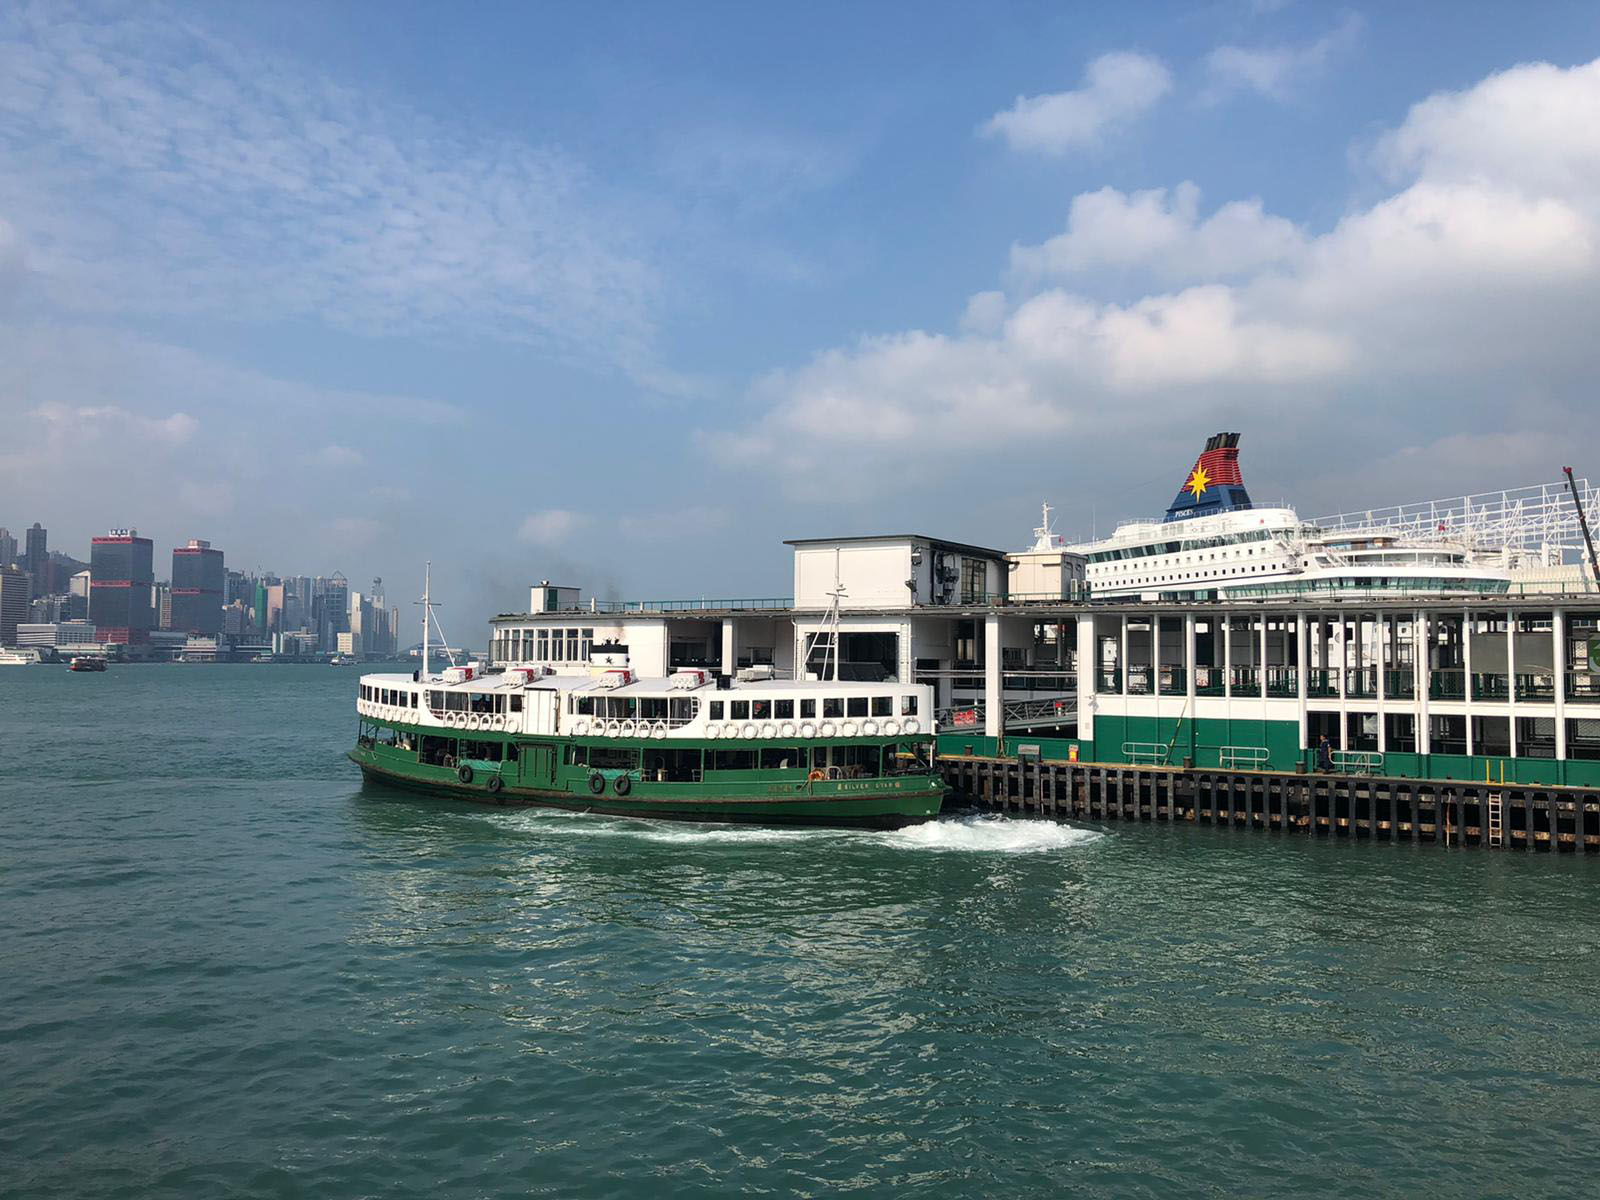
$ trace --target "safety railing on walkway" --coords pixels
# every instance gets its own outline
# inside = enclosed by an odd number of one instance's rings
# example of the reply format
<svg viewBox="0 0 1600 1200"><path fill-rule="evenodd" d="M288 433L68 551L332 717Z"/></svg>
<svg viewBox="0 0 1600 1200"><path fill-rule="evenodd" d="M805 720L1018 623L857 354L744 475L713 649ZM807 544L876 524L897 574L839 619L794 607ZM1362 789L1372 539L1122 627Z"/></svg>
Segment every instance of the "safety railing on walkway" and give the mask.
<svg viewBox="0 0 1600 1200"><path fill-rule="evenodd" d="M1131 765L1167 765L1169 747L1163 743L1124 742L1121 748L1123 756Z"/></svg>
<svg viewBox="0 0 1600 1200"><path fill-rule="evenodd" d="M1334 750L1330 752L1334 771L1341 774L1358 775L1373 775L1381 770L1383 758L1381 753L1373 751Z"/></svg>
<svg viewBox="0 0 1600 1200"><path fill-rule="evenodd" d="M1218 750L1219 765L1220 769L1247 770L1259 770L1269 766L1270 754L1268 748L1251 746L1223 746Z"/></svg>

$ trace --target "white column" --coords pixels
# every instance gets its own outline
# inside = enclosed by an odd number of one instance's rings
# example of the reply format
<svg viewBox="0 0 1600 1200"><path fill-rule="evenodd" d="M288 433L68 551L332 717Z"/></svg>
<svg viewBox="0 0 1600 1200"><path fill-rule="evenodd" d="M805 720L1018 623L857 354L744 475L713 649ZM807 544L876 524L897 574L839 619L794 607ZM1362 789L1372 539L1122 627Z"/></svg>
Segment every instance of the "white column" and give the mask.
<svg viewBox="0 0 1600 1200"><path fill-rule="evenodd" d="M1475 742L1473 726L1473 711L1472 632L1473 618L1471 610L1466 610L1463 615L1462 628L1462 657L1464 681L1463 699L1466 707L1465 725L1466 753L1470 756L1475 752Z"/></svg>
<svg viewBox="0 0 1600 1200"><path fill-rule="evenodd" d="M1224 696L1231 700L1232 696L1232 668L1233 664L1231 640L1232 617L1224 609L1221 616L1222 642L1222 668L1224 675ZM1231 705L1227 715L1232 716Z"/></svg>
<svg viewBox="0 0 1600 1200"><path fill-rule="evenodd" d="M1429 708L1429 701L1431 682L1431 634L1427 614L1420 609L1413 613L1413 629L1414 691L1416 699L1416 741L1418 754L1431 754L1431 722Z"/></svg>
<svg viewBox="0 0 1600 1200"><path fill-rule="evenodd" d="M1555 743L1557 760L1565 760L1567 756L1567 737L1565 711L1565 700L1567 665L1567 654L1564 610L1557 609L1553 613L1553 643Z"/></svg>
<svg viewBox="0 0 1600 1200"><path fill-rule="evenodd" d="M1507 622L1506 641L1507 702L1510 713L1508 720L1508 742L1509 756L1515 758L1518 752L1517 723L1517 681L1515 633L1518 621L1516 610L1508 610L1506 617Z"/></svg>
<svg viewBox="0 0 1600 1200"><path fill-rule="evenodd" d="M1386 666L1390 641L1389 636L1392 626L1392 617L1380 610L1374 613L1374 631L1375 643L1372 657L1375 676L1376 713L1378 748L1380 754L1387 753L1386 708Z"/></svg>
<svg viewBox="0 0 1600 1200"><path fill-rule="evenodd" d="M1127 615L1123 614L1120 618L1120 641L1119 660L1120 694L1124 696L1128 695L1129 679L1130 673L1128 657L1129 640Z"/></svg>
<svg viewBox="0 0 1600 1200"><path fill-rule="evenodd" d="M1267 614L1264 609L1255 617L1259 621L1258 658L1256 666L1257 673L1259 705L1263 720L1267 719L1270 709L1266 676L1267 664L1267 629L1268 623Z"/></svg>
<svg viewBox="0 0 1600 1200"><path fill-rule="evenodd" d="M735 618L728 617L723 619L721 633L721 674L731 675L736 672L736 639Z"/></svg>
<svg viewBox="0 0 1600 1200"><path fill-rule="evenodd" d="M1196 644L1193 611L1185 613L1183 619L1184 653L1184 665L1186 673L1186 695L1189 701L1189 707L1192 714L1194 698L1196 694L1195 676L1196 672Z"/></svg>
<svg viewBox="0 0 1600 1200"><path fill-rule="evenodd" d="M1296 613L1294 659L1296 666L1297 711L1299 746L1304 748L1307 744L1308 711L1307 698L1308 674L1310 657L1304 610Z"/></svg>
<svg viewBox="0 0 1600 1200"><path fill-rule="evenodd" d="M1077 711L1079 740L1092 740L1094 736L1094 715L1097 703L1096 694L1098 665L1095 621L1091 612L1085 611L1077 618L1077 686L1078 704Z"/></svg>
<svg viewBox="0 0 1600 1200"><path fill-rule="evenodd" d="M986 737L998 738L1003 737L1002 654L1000 616L991 612L985 618L985 684L984 733Z"/></svg>

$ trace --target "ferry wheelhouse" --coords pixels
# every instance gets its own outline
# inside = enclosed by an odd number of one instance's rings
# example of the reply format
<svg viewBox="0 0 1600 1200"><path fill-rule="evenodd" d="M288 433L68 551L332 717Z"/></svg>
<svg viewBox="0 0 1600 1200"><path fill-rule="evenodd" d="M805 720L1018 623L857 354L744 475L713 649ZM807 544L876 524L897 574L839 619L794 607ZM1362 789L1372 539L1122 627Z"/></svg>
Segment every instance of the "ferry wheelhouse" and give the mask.
<svg viewBox="0 0 1600 1200"><path fill-rule="evenodd" d="M1085 557L1085 576L1093 595L1166 600L1405 594L1506 592L1511 576L1502 548L1487 552L1456 536L1417 537L1384 526L1324 528L1302 520L1293 508L1254 506L1238 465L1239 433L1218 433L1208 441L1162 521L1133 521L1119 526L1111 537L1068 548Z"/></svg>
<svg viewBox="0 0 1600 1200"><path fill-rule="evenodd" d="M366 674L360 680L358 743L350 755L370 781L462 799L628 816L714 822L896 827L936 817L947 789L932 767L933 695L926 685L779 679L763 668L720 677L702 669L679 670L664 678L639 678L631 668L626 645L594 645L588 665L556 674L549 666L453 667L437 676Z"/></svg>

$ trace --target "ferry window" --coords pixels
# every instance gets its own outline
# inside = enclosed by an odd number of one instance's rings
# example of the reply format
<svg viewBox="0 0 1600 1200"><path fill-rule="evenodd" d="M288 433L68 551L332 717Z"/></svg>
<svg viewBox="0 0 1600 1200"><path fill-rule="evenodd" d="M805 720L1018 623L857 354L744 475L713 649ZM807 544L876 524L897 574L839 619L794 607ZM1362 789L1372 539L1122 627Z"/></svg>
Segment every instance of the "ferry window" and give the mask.
<svg viewBox="0 0 1600 1200"><path fill-rule="evenodd" d="M712 751L708 756L710 761L709 769L723 771L756 769L756 752L752 750L730 751Z"/></svg>
<svg viewBox="0 0 1600 1200"><path fill-rule="evenodd" d="M519 713L523 710L523 697L520 695L513 695L509 698L510 708L510 712Z"/></svg>
<svg viewBox="0 0 1600 1200"><path fill-rule="evenodd" d="M565 764L571 766L581 766L586 765L586 753L587 747L568 743L565 754Z"/></svg>
<svg viewBox="0 0 1600 1200"><path fill-rule="evenodd" d="M591 656L594 632L592 628L580 629L579 661L587 662Z"/></svg>
<svg viewBox="0 0 1600 1200"><path fill-rule="evenodd" d="M548 631L544 629L538 629L536 636L536 648L537 658L542 661L549 659Z"/></svg>
<svg viewBox="0 0 1600 1200"><path fill-rule="evenodd" d="M771 702L767 700L753 700L751 703L751 716L755 719L766 719L771 717Z"/></svg>
<svg viewBox="0 0 1600 1200"><path fill-rule="evenodd" d="M413 692L414 693L409 693L409 707L413 709L418 708L418 694Z"/></svg>
<svg viewBox="0 0 1600 1200"><path fill-rule="evenodd" d="M579 715L594 715L595 705L593 697L579 697L576 702L576 710Z"/></svg>
<svg viewBox="0 0 1600 1200"><path fill-rule="evenodd" d="M683 723L693 719L699 702L694 697L680 696L670 697L668 719L676 723Z"/></svg>
<svg viewBox="0 0 1600 1200"><path fill-rule="evenodd" d="M719 721L723 719L723 702L719 700L708 702L708 719L714 721Z"/></svg>
<svg viewBox="0 0 1600 1200"><path fill-rule="evenodd" d="M831 717L835 718L844 717L844 702L842 698L834 697L823 699L823 718Z"/></svg>
<svg viewBox="0 0 1600 1200"><path fill-rule="evenodd" d="M790 699L780 699L773 702L773 716L777 719L792 719L794 715L794 701Z"/></svg>
<svg viewBox="0 0 1600 1200"><path fill-rule="evenodd" d="M770 747L760 751L760 765L763 770L803 769L807 762L804 749L792 747Z"/></svg>
<svg viewBox="0 0 1600 1200"><path fill-rule="evenodd" d="M668 715L668 708L667 697L642 697L640 701L640 718L647 720L665 720Z"/></svg>
<svg viewBox="0 0 1600 1200"><path fill-rule="evenodd" d="M593 746L588 748L588 764L591 768L631 770L637 768L639 763L639 752L637 748L608 746Z"/></svg>
<svg viewBox="0 0 1600 1200"><path fill-rule="evenodd" d="M853 696L848 698L848 716L853 717L864 717L868 715L869 709L869 698L864 696Z"/></svg>
<svg viewBox="0 0 1600 1200"><path fill-rule="evenodd" d="M904 694L901 698L901 716L913 716L917 715L918 709L918 697L914 694Z"/></svg>
<svg viewBox="0 0 1600 1200"><path fill-rule="evenodd" d="M577 661L579 657L578 650L579 630L569 628L566 632L566 656L569 661Z"/></svg>
<svg viewBox="0 0 1600 1200"><path fill-rule="evenodd" d="M731 719L738 720L748 719L750 715L750 702L746 700L734 700L729 702L730 715Z"/></svg>
<svg viewBox="0 0 1600 1200"><path fill-rule="evenodd" d="M816 714L816 702L814 698L809 698L800 700L800 716L802 719L815 718Z"/></svg>
<svg viewBox="0 0 1600 1200"><path fill-rule="evenodd" d="M876 696L871 698L871 715L875 717L887 717L893 715L893 696Z"/></svg>

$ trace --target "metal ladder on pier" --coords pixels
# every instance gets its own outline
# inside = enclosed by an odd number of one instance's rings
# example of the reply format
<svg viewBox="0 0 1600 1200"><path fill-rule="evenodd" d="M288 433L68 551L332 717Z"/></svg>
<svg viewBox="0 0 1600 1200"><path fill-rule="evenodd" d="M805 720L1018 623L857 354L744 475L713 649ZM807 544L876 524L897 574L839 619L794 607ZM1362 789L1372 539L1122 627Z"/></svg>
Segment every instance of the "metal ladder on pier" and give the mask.
<svg viewBox="0 0 1600 1200"><path fill-rule="evenodd" d="M1491 847L1503 847L1504 832L1503 821L1503 793L1498 791L1487 793L1487 844Z"/></svg>

